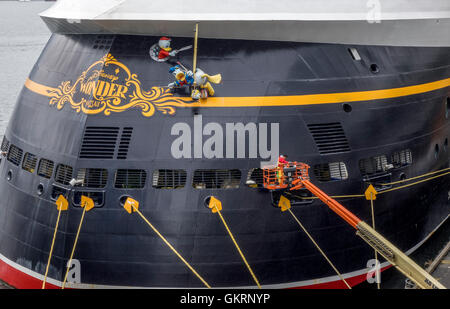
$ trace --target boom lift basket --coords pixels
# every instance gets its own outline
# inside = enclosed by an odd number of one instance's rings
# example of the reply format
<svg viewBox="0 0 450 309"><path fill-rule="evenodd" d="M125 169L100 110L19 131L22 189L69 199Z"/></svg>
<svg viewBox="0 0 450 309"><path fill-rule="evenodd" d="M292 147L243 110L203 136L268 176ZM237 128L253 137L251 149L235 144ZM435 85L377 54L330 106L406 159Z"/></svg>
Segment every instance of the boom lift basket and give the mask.
<svg viewBox="0 0 450 309"><path fill-rule="evenodd" d="M307 164L299 162L287 162L289 163L282 164L282 163L277 166L269 166L263 168L263 185L265 189L272 190L280 190L289 188L293 186L293 181L299 179L305 180L309 180L308 169L310 168Z"/></svg>

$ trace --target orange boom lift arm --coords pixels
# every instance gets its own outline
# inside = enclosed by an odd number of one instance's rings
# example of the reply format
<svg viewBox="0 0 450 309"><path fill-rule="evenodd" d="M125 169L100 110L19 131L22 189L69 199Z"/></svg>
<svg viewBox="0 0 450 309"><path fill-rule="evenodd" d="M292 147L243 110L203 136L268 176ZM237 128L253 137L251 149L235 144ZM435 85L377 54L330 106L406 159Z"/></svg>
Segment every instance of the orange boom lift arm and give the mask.
<svg viewBox="0 0 450 309"><path fill-rule="evenodd" d="M264 187L270 190L296 190L305 188L318 198L356 230L356 234L372 247L401 272L421 288L426 289L444 289L446 288L427 272L423 269L369 225L360 219L338 202L325 193L316 186L310 182L308 171L309 167L307 164L298 162L289 162L285 164L280 164L276 167L271 167L263 168L263 175Z"/></svg>

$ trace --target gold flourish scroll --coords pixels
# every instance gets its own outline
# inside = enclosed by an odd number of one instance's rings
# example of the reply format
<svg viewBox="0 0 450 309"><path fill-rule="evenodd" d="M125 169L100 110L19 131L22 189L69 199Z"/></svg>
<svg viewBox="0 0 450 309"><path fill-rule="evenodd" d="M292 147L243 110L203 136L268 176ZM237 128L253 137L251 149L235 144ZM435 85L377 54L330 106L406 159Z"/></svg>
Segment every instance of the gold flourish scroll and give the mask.
<svg viewBox="0 0 450 309"><path fill-rule="evenodd" d="M62 82L59 86L48 91L48 96L51 98L49 104L60 110L68 103L77 113L82 112L86 114L98 114L102 113L107 116L111 114L126 111L132 108L136 108L140 109L143 116L150 117L154 115L156 111L168 115L174 115L177 107L184 107L196 102L188 97L178 97L174 96L170 89L162 87L153 87L147 91L144 90L137 74L132 74L127 66L115 59L111 54L107 54L99 60L94 63L79 76L75 82L66 81ZM108 83L108 87L121 89L123 91L116 93L112 92L106 95L101 95L96 86L102 76L113 81L119 78L116 75L120 73L125 75L125 82L121 85L116 85L110 86L114 83ZM103 69L110 66L115 66L114 74L110 73L106 74ZM75 99L78 94L79 99Z"/></svg>

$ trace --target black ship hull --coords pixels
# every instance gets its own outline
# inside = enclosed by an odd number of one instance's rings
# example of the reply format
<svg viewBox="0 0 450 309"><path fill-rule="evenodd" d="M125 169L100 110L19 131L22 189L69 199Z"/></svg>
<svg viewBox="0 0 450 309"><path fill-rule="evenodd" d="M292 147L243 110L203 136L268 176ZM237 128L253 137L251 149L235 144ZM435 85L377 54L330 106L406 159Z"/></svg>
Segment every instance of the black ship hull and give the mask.
<svg viewBox="0 0 450 309"><path fill-rule="evenodd" d="M311 166L311 180L328 194L343 197L338 200L367 223L371 222L370 201L361 196L371 183L379 190L374 209L375 224L378 231L402 250L412 253L449 215L449 177L442 176L401 188L403 180L450 167L448 147L450 99L450 48L385 47L205 39L199 41L198 67L211 74L222 73L222 83L214 86L216 94L206 100L193 101L185 89L170 91L165 86L172 81L168 69L178 62L192 68L192 53L181 52L178 58L162 63L154 62L147 51L159 38L134 36L58 35L54 34L40 57L22 91L5 135L0 172L0 279L18 288L39 288L44 277L57 215L55 200L61 193L70 200L69 210L62 213L48 276L48 288L61 286L81 216L80 195L89 195L96 201L96 208L86 213L74 257L77 261L69 287L157 287L194 288L204 286L136 214L129 215L123 208L124 197L130 196L140 202L140 210L212 287L251 287L255 285L219 218L204 205L207 197L216 196L222 201L224 217L262 286L272 288L320 287L345 288L343 283L292 218L275 207L280 194L262 189L260 163L276 159L279 153L288 154L290 160L305 162ZM364 281L374 251L356 235L354 230L318 200L310 199L306 191L291 194L294 212L351 285ZM193 43L190 38L172 38L179 48ZM81 177L85 181L82 186L71 187L68 180Z"/></svg>

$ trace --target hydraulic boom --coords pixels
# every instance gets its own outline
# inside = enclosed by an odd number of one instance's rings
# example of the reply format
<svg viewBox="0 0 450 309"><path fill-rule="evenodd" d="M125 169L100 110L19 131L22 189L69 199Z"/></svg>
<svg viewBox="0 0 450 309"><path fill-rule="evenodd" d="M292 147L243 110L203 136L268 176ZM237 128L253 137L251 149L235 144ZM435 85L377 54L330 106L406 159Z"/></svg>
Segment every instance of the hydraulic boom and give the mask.
<svg viewBox="0 0 450 309"><path fill-rule="evenodd" d="M263 168L264 182L264 187L270 190L296 190L305 188L318 198L356 230L356 234L372 247L388 261L407 277L414 282L421 288L426 289L444 289L446 288L405 254L386 239L374 229L356 216L339 203L310 182L308 174L309 165L296 162L290 162L287 164L281 164L277 167L267 168Z"/></svg>

